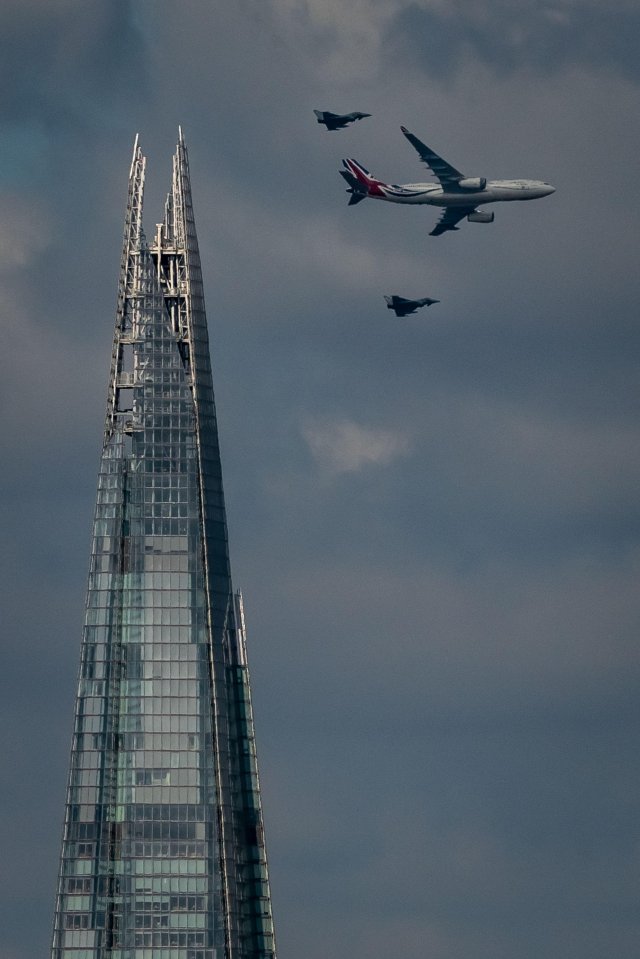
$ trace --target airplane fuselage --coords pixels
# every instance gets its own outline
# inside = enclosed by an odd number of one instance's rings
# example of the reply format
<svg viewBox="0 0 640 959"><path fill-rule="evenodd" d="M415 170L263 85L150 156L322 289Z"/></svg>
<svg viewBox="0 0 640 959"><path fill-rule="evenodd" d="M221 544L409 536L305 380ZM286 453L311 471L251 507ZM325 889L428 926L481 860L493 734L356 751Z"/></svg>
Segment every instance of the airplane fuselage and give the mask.
<svg viewBox="0 0 640 959"><path fill-rule="evenodd" d="M405 205L428 205L444 208L440 218L430 235L437 236L446 231L459 229L457 225L464 218L476 223L492 223L495 215L478 208L490 203L531 200L547 196L555 192L555 188L546 182L526 179L489 180L481 176L468 177L449 164L402 126L403 133L435 177L438 182L399 184L385 183L374 176L353 158L343 160L343 169L338 172L348 184L349 205L355 205L367 197Z"/></svg>
<svg viewBox="0 0 640 959"><path fill-rule="evenodd" d="M396 203L413 204L425 204L443 207L467 207L501 201L520 201L540 198L552 194L555 189L543 181L527 180L489 180L483 190L466 190L446 191L439 185L431 183L401 184L385 184L378 181L369 185L367 193L369 197Z"/></svg>

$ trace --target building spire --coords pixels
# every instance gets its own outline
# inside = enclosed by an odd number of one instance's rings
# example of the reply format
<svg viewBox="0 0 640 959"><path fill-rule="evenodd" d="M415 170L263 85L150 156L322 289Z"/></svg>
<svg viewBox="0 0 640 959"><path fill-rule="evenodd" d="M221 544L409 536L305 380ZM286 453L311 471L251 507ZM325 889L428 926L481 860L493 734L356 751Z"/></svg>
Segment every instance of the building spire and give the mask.
<svg viewBox="0 0 640 959"><path fill-rule="evenodd" d="M186 147L180 127L164 221L149 245L141 224L146 161L136 137L130 170L104 442L100 466L52 955L53 959L119 959L144 953L187 959L276 959L241 598L232 588L220 456L203 291Z"/></svg>

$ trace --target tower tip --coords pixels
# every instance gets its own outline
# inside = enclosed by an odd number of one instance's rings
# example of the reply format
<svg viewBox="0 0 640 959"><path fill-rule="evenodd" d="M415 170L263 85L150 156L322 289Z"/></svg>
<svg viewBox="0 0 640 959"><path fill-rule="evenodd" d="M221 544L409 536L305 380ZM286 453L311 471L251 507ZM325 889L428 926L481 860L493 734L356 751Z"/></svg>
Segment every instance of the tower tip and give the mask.
<svg viewBox="0 0 640 959"><path fill-rule="evenodd" d="M129 177L131 178L133 175L134 168L140 152L139 139L139 133L136 133L133 149L132 159L131 164Z"/></svg>

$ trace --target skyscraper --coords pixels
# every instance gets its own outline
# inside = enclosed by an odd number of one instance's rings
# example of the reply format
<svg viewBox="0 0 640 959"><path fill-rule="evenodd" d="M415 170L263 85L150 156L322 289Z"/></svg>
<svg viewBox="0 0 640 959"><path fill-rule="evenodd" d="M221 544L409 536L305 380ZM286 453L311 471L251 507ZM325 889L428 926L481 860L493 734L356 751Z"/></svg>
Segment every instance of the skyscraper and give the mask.
<svg viewBox="0 0 640 959"><path fill-rule="evenodd" d="M100 468L51 959L273 959L275 952L241 599L232 589L217 429L199 254L192 207L187 151L180 131L164 218L149 244L142 230L142 203L146 161L136 140L131 166L103 447Z"/></svg>

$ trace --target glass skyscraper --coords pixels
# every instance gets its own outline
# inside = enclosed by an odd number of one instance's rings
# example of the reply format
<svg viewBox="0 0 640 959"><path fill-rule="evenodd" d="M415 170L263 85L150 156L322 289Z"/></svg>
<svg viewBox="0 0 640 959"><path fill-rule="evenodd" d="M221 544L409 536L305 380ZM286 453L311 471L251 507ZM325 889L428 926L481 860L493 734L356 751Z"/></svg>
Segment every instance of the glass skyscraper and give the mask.
<svg viewBox="0 0 640 959"><path fill-rule="evenodd" d="M275 952L241 599L231 582L220 459L199 254L192 207L187 151L180 131L164 218L150 243L141 229L145 160L136 140L131 166L102 457L100 468L51 959L273 959Z"/></svg>

